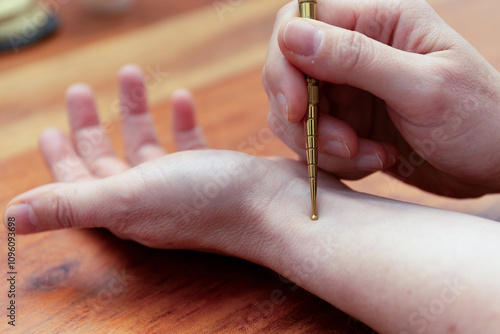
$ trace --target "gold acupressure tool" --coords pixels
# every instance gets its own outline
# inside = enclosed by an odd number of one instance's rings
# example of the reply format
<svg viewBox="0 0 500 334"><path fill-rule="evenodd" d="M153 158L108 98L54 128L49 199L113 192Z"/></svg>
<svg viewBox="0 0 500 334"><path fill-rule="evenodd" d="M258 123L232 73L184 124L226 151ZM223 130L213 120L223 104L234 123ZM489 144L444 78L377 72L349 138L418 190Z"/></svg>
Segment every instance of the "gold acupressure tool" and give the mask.
<svg viewBox="0 0 500 334"><path fill-rule="evenodd" d="M318 135L318 115L319 93L319 81L306 75L306 79L308 94L308 107L307 114L304 120L304 127L306 140L307 160L310 187L312 211L311 220L317 220L318 218L316 206L317 197L318 147L317 143ZM298 0L300 13L301 18L316 19L316 4L317 0Z"/></svg>

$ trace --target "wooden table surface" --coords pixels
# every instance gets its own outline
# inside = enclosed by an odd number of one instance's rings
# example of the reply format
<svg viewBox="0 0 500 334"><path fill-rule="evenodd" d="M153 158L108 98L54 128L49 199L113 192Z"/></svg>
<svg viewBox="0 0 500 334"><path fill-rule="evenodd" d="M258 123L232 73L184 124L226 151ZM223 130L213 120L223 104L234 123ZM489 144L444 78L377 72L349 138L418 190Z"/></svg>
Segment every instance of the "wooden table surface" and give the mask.
<svg viewBox="0 0 500 334"><path fill-rule="evenodd" d="M49 39L16 53L0 54L0 207L4 207L13 196L32 188L52 181L37 150L37 136L45 127L54 126L68 130L64 110L64 91L73 82L86 82L96 89L102 118L117 125L110 136L118 151L122 152L117 117L112 107L117 98L117 71L123 64L136 63L146 69L152 83L148 92L161 141L170 150L174 150L169 128L169 97L174 88L185 87L193 90L199 109L199 119L213 148L249 151L249 138L266 129L267 99L261 86L260 75L276 11L287 1L277 0L191 0L181 1L139 0L128 14L118 17L92 16L83 10L83 1L49 1L61 17L61 28ZM0 259L1 331L20 333L361 333L371 333L370 329L267 269L238 259L186 251L170 251L149 249L135 243L118 239L105 230L66 230L17 237L17 316L15 329L8 327L6 318L7 266L6 233L2 230L0 237ZM434 0L430 2L446 21L472 43L496 68L500 68L500 45L497 41L499 26L497 19L500 8L499 0ZM386 178L375 176L351 186L360 189L397 197L409 189L399 184L389 187ZM268 145L255 147L258 155L295 156L274 138ZM433 196L412 192L417 200L431 205L437 201ZM223 12L218 12L214 5L223 3Z"/></svg>

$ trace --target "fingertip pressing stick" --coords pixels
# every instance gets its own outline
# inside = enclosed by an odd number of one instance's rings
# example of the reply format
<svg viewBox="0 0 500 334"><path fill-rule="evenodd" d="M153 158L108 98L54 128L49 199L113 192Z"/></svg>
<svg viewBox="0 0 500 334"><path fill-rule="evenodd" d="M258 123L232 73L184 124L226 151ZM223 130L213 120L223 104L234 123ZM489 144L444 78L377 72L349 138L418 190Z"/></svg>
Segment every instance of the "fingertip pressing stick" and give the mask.
<svg viewBox="0 0 500 334"><path fill-rule="evenodd" d="M318 147L317 143L318 133L318 115L319 93L319 81L306 75L306 80L308 92L308 109L307 114L304 120L304 128L306 140L307 160L308 170L310 185L312 212L311 220L318 220L316 200L317 202L317 181ZM300 16L303 18L307 18L316 20L316 4L317 0L298 0L300 12Z"/></svg>

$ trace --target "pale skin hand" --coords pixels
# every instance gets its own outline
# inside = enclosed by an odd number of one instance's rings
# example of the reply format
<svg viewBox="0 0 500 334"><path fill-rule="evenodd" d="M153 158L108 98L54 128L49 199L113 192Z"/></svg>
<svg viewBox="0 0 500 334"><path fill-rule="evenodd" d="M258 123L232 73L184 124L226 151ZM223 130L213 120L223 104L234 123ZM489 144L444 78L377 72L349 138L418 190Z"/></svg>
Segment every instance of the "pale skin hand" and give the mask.
<svg viewBox="0 0 500 334"><path fill-rule="evenodd" d="M500 135L500 74L466 41L448 26L425 1L377 0L318 0L318 22L298 18L298 3L294 1L282 8L277 16L263 74L263 79L270 103L269 123L277 135L303 158L305 154L302 121L306 111L307 95L303 72L322 81L319 130L319 166L344 178L359 178L374 170L385 170L420 188L440 194L459 197L478 196L500 190L500 156L496 154ZM417 170L408 174L402 164L403 159ZM426 159L425 165L415 154L414 150Z"/></svg>
<svg viewBox="0 0 500 334"><path fill-rule="evenodd" d="M87 86L77 85L68 90L68 109L73 141L57 130L51 129L43 133L40 142L42 153L57 183L35 189L19 196L11 202L4 218L15 217L18 234L73 227L105 227L121 238L131 239L151 247L170 249L201 249L233 255L267 266L382 333L472 333L496 333L500 322L500 288L497 283L500 267L497 260L500 253L500 225L480 218L397 202L353 192L325 172L320 175L318 211L320 220L312 223L309 217L309 184L303 163L290 160L259 158L236 152L209 150L185 151L166 155L156 139L146 101L136 101L135 107L124 105L123 124L127 163L117 158L104 135L99 136L99 122L92 93ZM206 148L205 142L195 122L193 102L188 92L180 91L173 95L173 131L179 150ZM127 96L132 89L143 89L141 72L136 66L126 66L120 73L121 93ZM89 149L88 138L101 138ZM28 218L36 225L30 227Z"/></svg>

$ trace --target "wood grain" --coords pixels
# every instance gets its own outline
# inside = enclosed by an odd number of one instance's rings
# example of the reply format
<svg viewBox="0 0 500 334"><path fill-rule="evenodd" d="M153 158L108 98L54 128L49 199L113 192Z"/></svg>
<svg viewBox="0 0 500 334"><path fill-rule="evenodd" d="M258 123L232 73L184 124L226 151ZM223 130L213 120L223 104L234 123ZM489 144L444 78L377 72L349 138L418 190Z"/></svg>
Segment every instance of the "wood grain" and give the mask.
<svg viewBox="0 0 500 334"><path fill-rule="evenodd" d="M247 151L261 155L295 156L274 137L266 138L266 145L252 146L250 138L266 135L267 99L261 86L260 75L275 14L286 1L253 0L233 1L232 9L219 16L212 0L168 1L140 0L131 13L121 17L108 18L87 15L82 9L82 1L58 1L57 10L62 19L61 29L53 36L39 44L11 54L0 54L0 206L4 207L11 198L24 191L51 181L36 147L37 136L44 127L55 126L67 129L64 107L64 92L68 85L83 80L96 89L102 118L113 124L109 137L121 153L120 126L112 105L117 98L117 69L127 63L136 63L151 71L169 72L166 76L156 75L148 92L161 141L171 152L175 150L169 131L169 97L174 88L185 87L193 89L199 111L199 119L213 148ZM360 333L371 333L370 329L266 269L238 259L186 251L159 251L121 240L102 230L67 230L18 237L18 327L9 332L2 312L1 332L38 333ZM444 19L467 38L495 67L500 68L500 48L496 42L498 27L496 15L500 6L497 0L433 0L432 5ZM357 189L394 197L407 193L408 189L398 183L392 188L380 174L351 185ZM2 229L0 236L0 272L6 268L5 233ZM413 190L410 199L436 204L435 198ZM6 281L1 279L0 293L7 291ZM1 306L5 310L3 296Z"/></svg>

